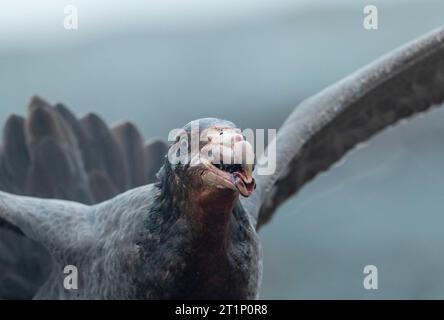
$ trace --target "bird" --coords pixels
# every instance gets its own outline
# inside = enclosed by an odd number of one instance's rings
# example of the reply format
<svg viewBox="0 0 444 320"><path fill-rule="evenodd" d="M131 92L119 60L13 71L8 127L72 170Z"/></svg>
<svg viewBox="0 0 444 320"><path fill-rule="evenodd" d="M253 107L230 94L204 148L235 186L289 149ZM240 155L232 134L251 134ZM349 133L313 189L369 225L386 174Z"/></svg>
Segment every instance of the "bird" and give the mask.
<svg viewBox="0 0 444 320"><path fill-rule="evenodd" d="M264 153L255 156L251 145L232 121L213 118L205 118L190 122L180 129L182 134L168 144L158 139L146 142L134 124L126 122L111 128L97 115L89 114L79 120L64 104L51 105L37 95L29 103L27 118L12 114L6 121L0 155L0 273L0 298L10 299L258 299L262 276L262 254L258 230L272 218L277 208L323 171L327 170L357 145L369 139L380 131L414 115L444 104L444 27L440 27L391 52L302 102L286 119ZM231 156L248 155L258 158L253 162L227 163L215 160L208 151L214 147ZM78 269L78 286L74 289L65 288L63 268L68 265ZM275 152L275 171L261 175L258 169L268 153ZM198 141L197 148L190 148L194 127L207 138ZM190 151L179 161L170 161L182 150Z"/></svg>

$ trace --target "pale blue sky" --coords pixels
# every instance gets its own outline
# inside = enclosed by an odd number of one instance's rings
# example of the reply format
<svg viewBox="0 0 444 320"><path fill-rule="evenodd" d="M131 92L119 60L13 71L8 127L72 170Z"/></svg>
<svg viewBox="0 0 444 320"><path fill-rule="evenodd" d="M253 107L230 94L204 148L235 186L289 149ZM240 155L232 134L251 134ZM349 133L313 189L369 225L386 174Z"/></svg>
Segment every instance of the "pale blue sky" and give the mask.
<svg viewBox="0 0 444 320"><path fill-rule="evenodd" d="M365 5L369 1L355 0L337 0L333 3L327 0L168 0L129 0L124 2L117 0L97 0L93 1L85 0L1 0L0 5L0 48L12 49L16 48L49 49L55 44L59 46L68 45L115 32L124 32L135 28L153 30L181 30L185 28L201 28L205 29L240 23L247 23L254 20L278 18L290 12L301 12L319 7L337 7L361 1ZM79 28L74 35L67 35L63 27L64 10L65 5L73 5L78 8L79 18ZM392 5L403 1L401 0L391 0ZM378 0L370 2L374 4L383 3ZM389 4L385 0L384 7Z"/></svg>

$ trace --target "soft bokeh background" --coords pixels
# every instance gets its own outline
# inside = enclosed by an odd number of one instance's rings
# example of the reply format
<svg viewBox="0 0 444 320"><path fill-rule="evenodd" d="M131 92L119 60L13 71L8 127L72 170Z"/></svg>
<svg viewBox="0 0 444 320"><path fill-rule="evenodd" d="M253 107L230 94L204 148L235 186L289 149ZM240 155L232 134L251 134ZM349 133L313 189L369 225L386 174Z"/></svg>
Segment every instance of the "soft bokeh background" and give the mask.
<svg viewBox="0 0 444 320"><path fill-rule="evenodd" d="M289 113L300 101L392 49L444 23L444 3L440 0L343 1L283 0L202 0L102 1L4 0L0 2L0 123L12 112L23 113L30 97L37 93L52 102L62 101L80 115L93 110L112 122L127 119L136 123L147 136L166 137L169 130L198 117L216 116L233 120L243 127L262 128L277 128ZM444 110L437 109L404 125L386 131L374 139L364 148L353 152L338 166L317 178L280 209L272 222L261 231L264 253L264 275L261 298L444 298L444 190ZM365 4L375 4L379 10L379 30L366 32L362 25ZM369 291L363 289L363 267L368 264L377 265L379 272L379 290ZM78 7L80 29L70 32L63 28L64 8L69 3Z"/></svg>

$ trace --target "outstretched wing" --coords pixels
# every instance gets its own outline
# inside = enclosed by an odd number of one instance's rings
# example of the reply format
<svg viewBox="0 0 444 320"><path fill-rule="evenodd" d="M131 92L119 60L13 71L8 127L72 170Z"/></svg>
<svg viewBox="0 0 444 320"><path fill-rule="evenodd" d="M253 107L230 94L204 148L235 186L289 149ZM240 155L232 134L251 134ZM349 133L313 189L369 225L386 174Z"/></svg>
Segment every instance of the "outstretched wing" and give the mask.
<svg viewBox="0 0 444 320"><path fill-rule="evenodd" d="M130 123L123 123L110 129L101 118L94 114L89 114L79 120L67 107L61 104L52 106L37 96L31 99L27 118L13 114L7 119L3 132L3 143L0 149L0 190L17 195L70 200L86 204L92 204L101 202L129 189L153 182L155 174L160 167L167 149L166 143L159 140L144 141L142 136L136 127ZM49 272L50 258L41 242L46 243L31 227L46 226L45 219L52 221L50 225L54 225L57 219L71 219L57 212L54 217L29 214L31 208L41 208L36 213L48 213L38 200L25 197L8 200L9 195L0 194L0 201L4 206L23 203L23 207L15 210L16 214L0 213L0 298L31 298ZM55 206L60 202L54 201Z"/></svg>
<svg viewBox="0 0 444 320"><path fill-rule="evenodd" d="M48 199L44 199L15 195L0 191L0 218L6 226L11 226L19 230L29 238L42 244L57 258L58 250L62 247L68 247L70 243L74 244L78 238L82 238L84 233L92 233L81 226L88 226L89 213L92 207L78 203L64 200Z"/></svg>
<svg viewBox="0 0 444 320"><path fill-rule="evenodd" d="M64 255L81 249L83 243L79 239L90 241L94 236L89 223L93 207L74 202L64 200L44 199L10 194L0 191L0 222L4 229L0 230L0 268L2 272L0 276L0 292L3 298L31 298L48 275L51 270L52 264L51 256L59 263L64 262ZM20 231L20 235L11 231Z"/></svg>
<svg viewBox="0 0 444 320"><path fill-rule="evenodd" d="M366 140L378 132L400 120L411 116L443 103L444 99L444 28L440 28L383 57L300 104L285 121L276 137L276 172L272 175L256 175L257 189L252 198L243 200L243 204L257 221L257 228L269 221L277 207L294 194L306 183L312 179L319 173L326 170L357 144Z"/></svg>

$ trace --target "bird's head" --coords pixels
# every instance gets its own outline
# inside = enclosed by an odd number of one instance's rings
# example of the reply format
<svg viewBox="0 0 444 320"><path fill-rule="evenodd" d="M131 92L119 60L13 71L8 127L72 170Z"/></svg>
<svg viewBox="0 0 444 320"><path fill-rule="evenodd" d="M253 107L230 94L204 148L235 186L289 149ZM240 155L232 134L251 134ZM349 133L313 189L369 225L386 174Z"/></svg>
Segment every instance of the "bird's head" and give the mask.
<svg viewBox="0 0 444 320"><path fill-rule="evenodd" d="M206 118L190 122L181 129L177 130L169 137L172 142L167 155L170 168L174 176L173 183L198 202L214 202L219 198L221 205L226 205L225 201L229 202L238 198L239 194L246 197L251 195L255 187L255 181L252 175L254 167L254 154L253 147L243 136L241 130L229 121L212 118Z"/></svg>

